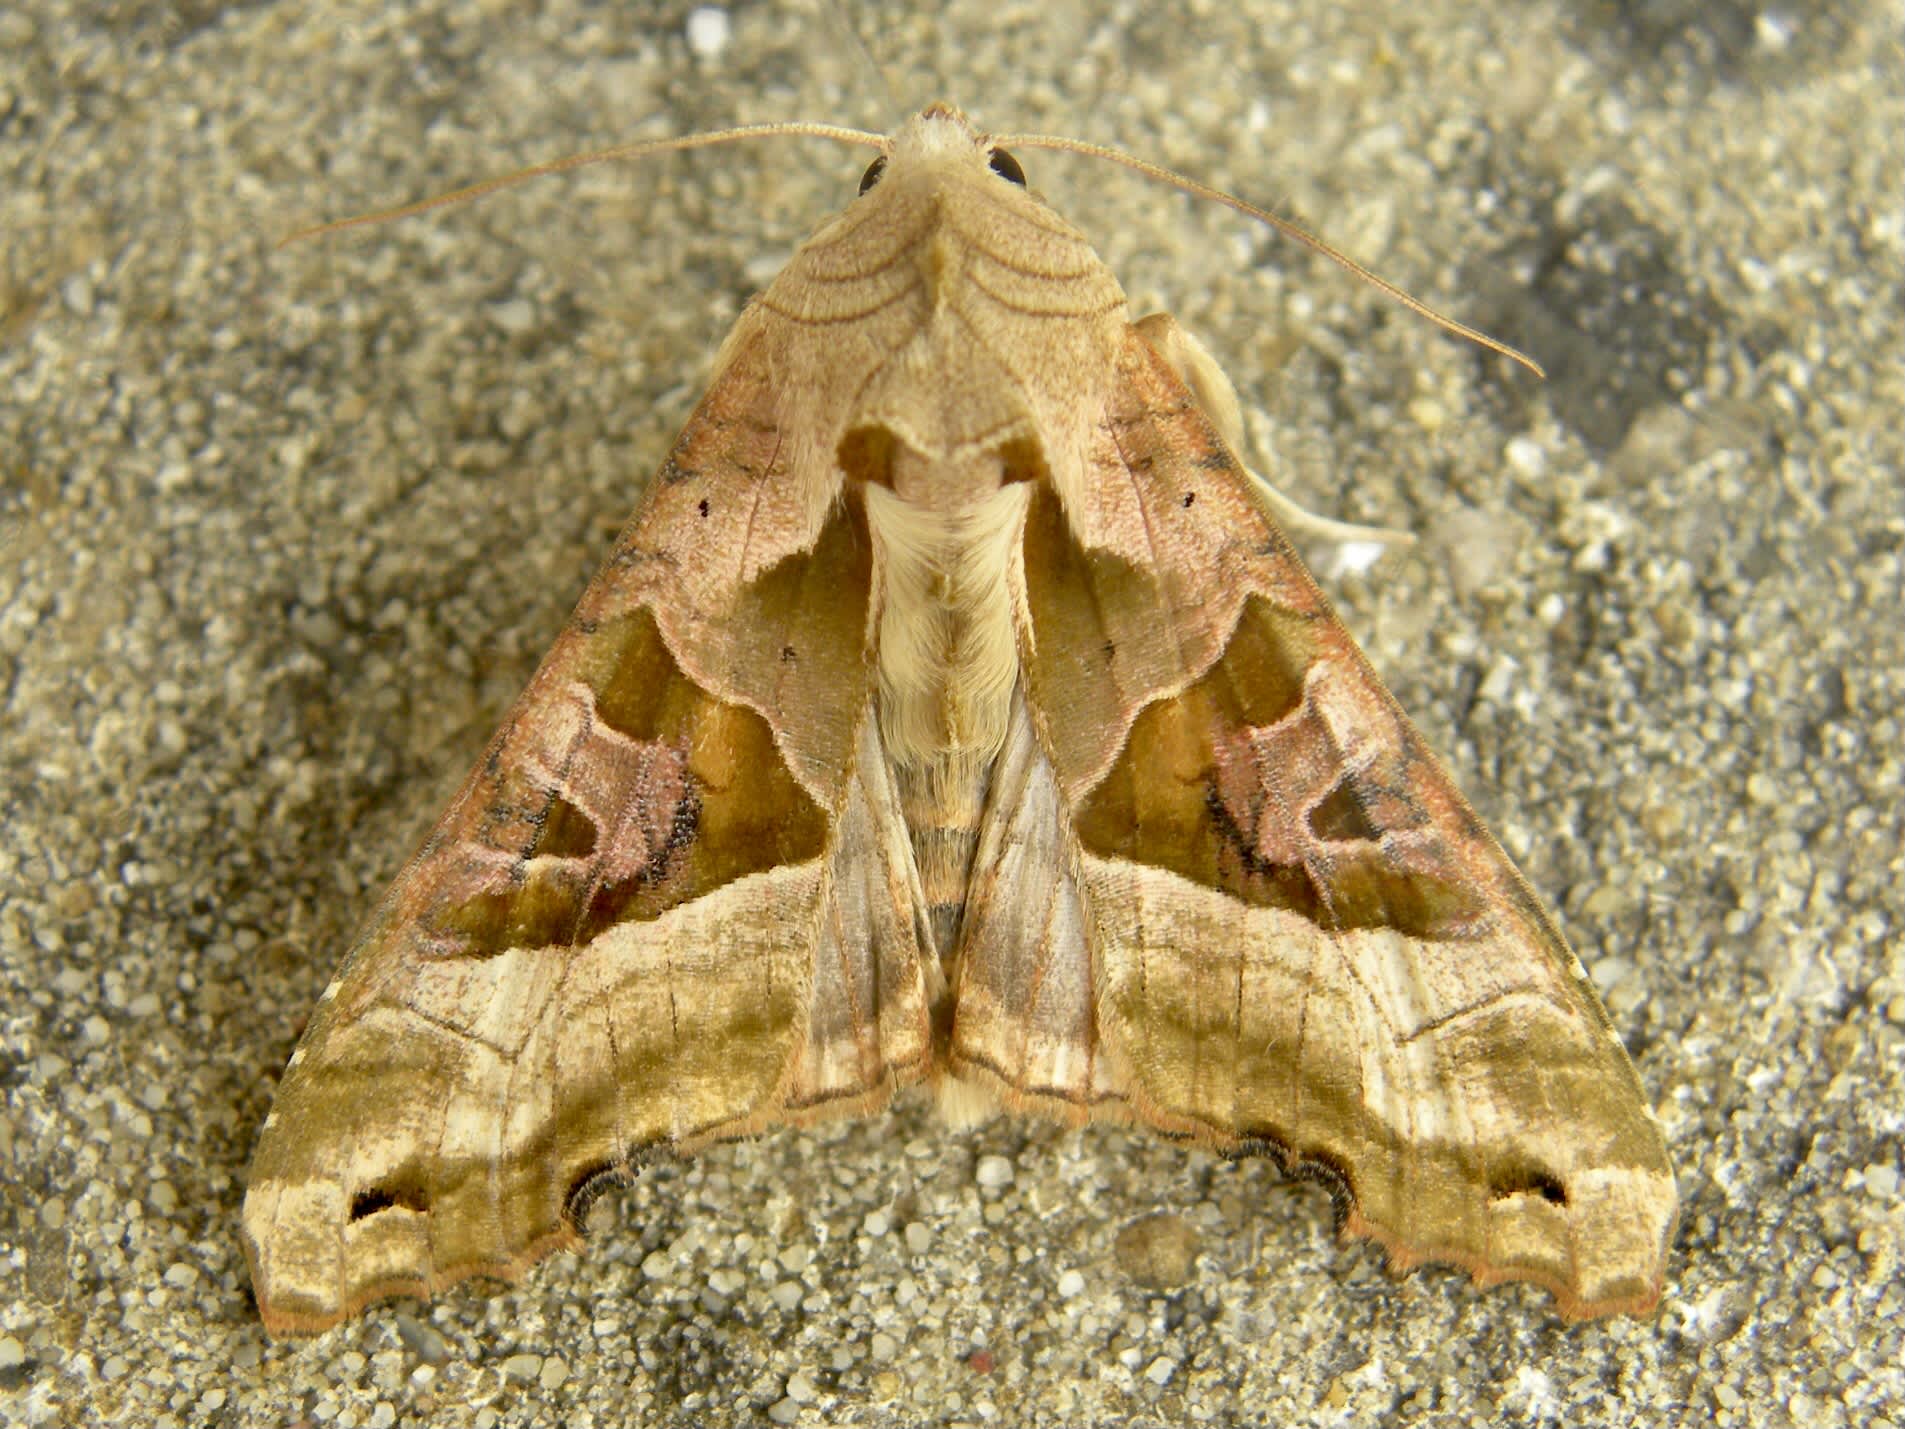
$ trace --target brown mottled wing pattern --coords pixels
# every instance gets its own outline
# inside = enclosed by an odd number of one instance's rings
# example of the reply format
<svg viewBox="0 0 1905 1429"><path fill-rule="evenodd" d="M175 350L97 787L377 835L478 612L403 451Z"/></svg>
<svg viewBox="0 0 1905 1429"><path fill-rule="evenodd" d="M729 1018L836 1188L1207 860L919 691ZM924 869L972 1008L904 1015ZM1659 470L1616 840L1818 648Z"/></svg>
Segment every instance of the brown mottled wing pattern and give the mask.
<svg viewBox="0 0 1905 1429"><path fill-rule="evenodd" d="M243 1225L262 1317L273 1332L319 1330L384 1294L429 1292L470 1275L510 1276L575 1236L571 1207L601 1176L623 1174L646 1148L686 1149L785 1117L870 1107L925 1069L930 1037L921 954L924 911L870 708L866 656L873 575L859 499L817 499L782 469L769 361L746 347L731 355L630 528L443 820L395 886L323 1000L288 1069L252 1164Z"/></svg>
<svg viewBox="0 0 1905 1429"><path fill-rule="evenodd" d="M1525 1279L1550 1288L1567 1315L1646 1310L1657 1301L1676 1199L1662 1140L1632 1068L1574 957L1340 626L1172 370L1133 331L1095 451L1094 512L1064 511L1049 488L1035 495L1025 529L1023 616L1027 701L1055 810L1012 813L1018 826L1071 825L1060 845L1067 877L1015 916L1045 934L1027 968L1007 968L1012 939L988 939L985 919L1014 900L980 891L961 985L1004 992L960 1006L955 1040L1011 1093L1040 1101L1055 1066L1070 1066L1060 1099L1103 1101L1108 1083L1131 1115L1222 1149L1268 1149L1338 1188L1350 1230L1379 1239L1395 1263L1454 1262L1482 1280ZM1050 982L1039 963L1063 948L1091 968L1093 1018L1077 996L1039 999L1027 990Z"/></svg>

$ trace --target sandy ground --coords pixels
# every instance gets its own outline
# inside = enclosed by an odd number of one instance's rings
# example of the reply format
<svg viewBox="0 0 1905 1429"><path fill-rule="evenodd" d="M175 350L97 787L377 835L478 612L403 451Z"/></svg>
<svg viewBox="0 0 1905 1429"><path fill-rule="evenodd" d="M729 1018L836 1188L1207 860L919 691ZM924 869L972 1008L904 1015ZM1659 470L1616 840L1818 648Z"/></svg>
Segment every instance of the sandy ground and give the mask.
<svg viewBox="0 0 1905 1429"><path fill-rule="evenodd" d="M1905 93L1896 6L1636 3L978 4L866 25L896 98L809 6L740 5L719 26L672 3L96 4L31 0L0 13L0 951L0 1421L30 1424L252 1425L1905 1424L1901 1356L1905 622ZM1035 185L1095 239L1141 310L1172 308L1235 376L1282 482L1327 513L1410 527L1418 548L1328 584L1380 668L1578 943L1669 1129L1685 1207L1658 1316L1566 1327L1534 1289L1479 1290L1449 1271L1392 1279L1369 1247L1336 1243L1322 1193L1126 1132L999 1123L953 1133L923 1108L719 1150L609 1198L587 1255L556 1257L516 1289L386 1305L311 1343L270 1344L258 1324L236 1231L246 1158L297 1030L357 922L423 832L562 620L701 387L721 333L804 233L852 196L865 156L794 141L585 173L400 226L274 250L286 230L596 143L742 120L811 117L877 126L937 96L997 128L1049 129L1121 144L1302 217L1396 280L1538 353L1552 374L1538 386L1236 218L1079 159L1026 155Z"/></svg>

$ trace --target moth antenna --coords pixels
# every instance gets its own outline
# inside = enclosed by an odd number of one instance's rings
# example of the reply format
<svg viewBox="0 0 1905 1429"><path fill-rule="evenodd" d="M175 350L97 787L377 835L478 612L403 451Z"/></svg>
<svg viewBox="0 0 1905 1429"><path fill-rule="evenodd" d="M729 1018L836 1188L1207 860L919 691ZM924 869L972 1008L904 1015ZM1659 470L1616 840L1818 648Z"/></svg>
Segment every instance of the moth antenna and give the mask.
<svg viewBox="0 0 1905 1429"><path fill-rule="evenodd" d="M1028 134L990 135L990 143L1002 148L1066 151L1113 162L1201 199L1213 201L1255 219L1333 263L1444 330L1504 356L1545 379L1545 369L1528 354L1481 331L1440 312L1375 273L1345 253L1292 222L1233 195L1152 162L1110 147L1062 136Z"/></svg>
<svg viewBox="0 0 1905 1429"><path fill-rule="evenodd" d="M834 18L834 27L843 33L862 71L876 76L885 95L888 111L901 109L900 97L889 70L874 55L852 11L840 0L831 0L824 10Z"/></svg>
<svg viewBox="0 0 1905 1429"><path fill-rule="evenodd" d="M406 218L478 198L538 178L602 163L696 149L737 141L786 136L813 137L844 143L880 148L886 144L884 136L853 128L813 122L792 121L746 125L681 136L636 141L571 155L507 173L422 200L303 228L280 240L278 247L352 228Z"/></svg>

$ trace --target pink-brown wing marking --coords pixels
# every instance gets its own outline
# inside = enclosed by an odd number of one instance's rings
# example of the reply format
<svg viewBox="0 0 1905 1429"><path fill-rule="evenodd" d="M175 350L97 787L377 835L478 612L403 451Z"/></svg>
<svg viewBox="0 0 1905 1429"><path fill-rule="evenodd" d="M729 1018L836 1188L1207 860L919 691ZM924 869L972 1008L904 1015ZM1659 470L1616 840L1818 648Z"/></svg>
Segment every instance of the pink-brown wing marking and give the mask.
<svg viewBox="0 0 1905 1429"><path fill-rule="evenodd" d="M1097 984L1097 1032L1132 1115L1221 1148L1272 1147L1289 1165L1324 1174L1342 1195L1347 1229L1379 1239L1394 1262L1451 1261L1483 1280L1526 1279L1549 1288L1567 1315L1649 1310L1657 1300L1676 1201L1663 1143L1633 1070L1575 960L1505 856L1468 809L1341 626L1170 368L1133 333L1106 415L1098 482L1108 497L1088 541L1048 490L1034 497L1025 538L1028 703L1075 833L1077 881Z"/></svg>
<svg viewBox="0 0 1905 1429"><path fill-rule="evenodd" d="M765 368L743 347L711 388L637 517L436 830L396 883L325 997L289 1065L252 1163L243 1226L262 1318L273 1332L315 1332L385 1295L432 1292L471 1275L509 1277L575 1237L573 1207L649 1150L685 1150L780 1119L873 1105L923 1071L929 1036L918 931L924 915L904 859L875 827L890 783L872 726L866 656L872 572L859 500L819 501L820 525L787 498Z"/></svg>

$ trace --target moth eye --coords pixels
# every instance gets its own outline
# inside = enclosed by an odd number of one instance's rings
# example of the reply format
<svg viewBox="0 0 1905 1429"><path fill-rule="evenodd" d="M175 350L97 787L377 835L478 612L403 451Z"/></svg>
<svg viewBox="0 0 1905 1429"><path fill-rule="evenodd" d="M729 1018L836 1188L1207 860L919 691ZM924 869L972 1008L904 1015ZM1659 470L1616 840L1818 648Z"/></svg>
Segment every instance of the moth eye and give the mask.
<svg viewBox="0 0 1905 1429"><path fill-rule="evenodd" d="M858 192L863 195L878 183L884 172L887 162L886 156L882 155L874 160L865 171L861 179Z"/></svg>
<svg viewBox="0 0 1905 1429"><path fill-rule="evenodd" d="M1016 159L1008 150L996 148L989 152L989 165L994 173L1014 184L1024 188L1028 184L1022 167Z"/></svg>

